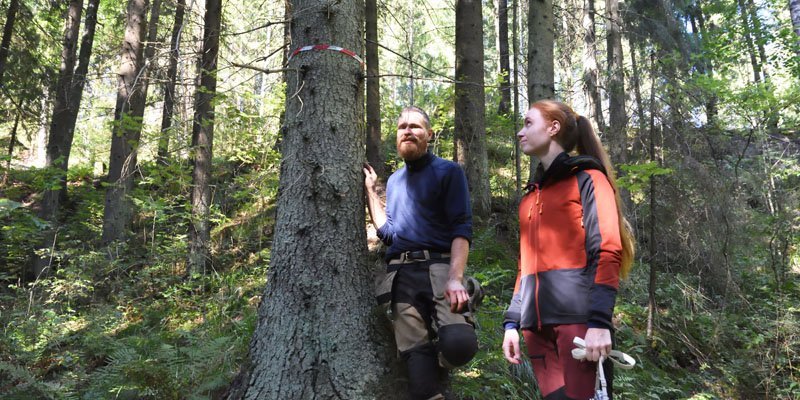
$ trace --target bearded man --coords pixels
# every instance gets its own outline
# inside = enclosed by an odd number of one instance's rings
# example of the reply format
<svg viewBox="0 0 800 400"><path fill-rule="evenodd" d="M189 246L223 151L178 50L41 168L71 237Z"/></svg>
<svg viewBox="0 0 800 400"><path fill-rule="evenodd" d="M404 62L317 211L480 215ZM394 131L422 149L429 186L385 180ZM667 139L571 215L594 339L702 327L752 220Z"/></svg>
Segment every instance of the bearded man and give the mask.
<svg viewBox="0 0 800 400"><path fill-rule="evenodd" d="M385 209L376 190L377 176L372 166L364 165L365 182L369 211L378 236L389 247L386 253L387 271L377 290L379 303L390 303L397 348L408 369L411 399L444 399L439 379L447 370L468 363L477 351L477 339L468 305L469 295L464 285L464 275L472 232L472 216L468 188L465 174L458 164L435 156L427 149L433 133L428 115L418 107L408 107L402 111L397 124L397 152L405 160L405 166L392 174L387 183Z"/></svg>

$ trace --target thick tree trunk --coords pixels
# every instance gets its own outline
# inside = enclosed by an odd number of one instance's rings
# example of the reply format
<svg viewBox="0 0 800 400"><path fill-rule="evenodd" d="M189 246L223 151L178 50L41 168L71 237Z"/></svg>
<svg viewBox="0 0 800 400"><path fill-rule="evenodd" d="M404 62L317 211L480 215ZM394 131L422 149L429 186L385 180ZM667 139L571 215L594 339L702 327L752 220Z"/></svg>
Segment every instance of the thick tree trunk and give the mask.
<svg viewBox="0 0 800 400"><path fill-rule="evenodd" d="M591 114L589 117L594 119L600 132L605 132L606 130L602 109L602 102L599 89L598 77L599 77L597 58L595 15L595 0L584 0L583 17L584 39L583 75L584 87L588 108Z"/></svg>
<svg viewBox="0 0 800 400"><path fill-rule="evenodd" d="M106 192L104 212L102 242L106 244L123 239L133 214L133 206L128 196L133 187L133 180L141 129L145 97L143 82L140 76L143 65L143 41L145 30L145 19L148 0L129 0L126 19L126 26L121 55L121 65L118 76L118 91L111 145L108 180L109 186Z"/></svg>
<svg viewBox="0 0 800 400"><path fill-rule="evenodd" d="M10 50L11 41L15 20L19 7L19 0L11 0L6 13L6 17L4 25L2 40L0 42L0 87L3 87L3 77L7 60Z"/></svg>
<svg viewBox="0 0 800 400"><path fill-rule="evenodd" d="M378 19L377 12L377 0L366 0L366 54L367 76L366 107L367 139L366 152L367 160L373 167L380 179L387 179L384 164L384 160L382 152L381 120L380 113L380 89L378 43L377 23Z"/></svg>
<svg viewBox="0 0 800 400"><path fill-rule="evenodd" d="M455 148L456 160L464 168L470 190L473 212L476 217L487 218L490 213L491 195L489 185L485 132L485 103L483 59L484 55L482 17L482 6L480 0L456 0L456 16L455 45L456 49L455 72L456 81L455 92Z"/></svg>
<svg viewBox="0 0 800 400"><path fill-rule="evenodd" d="M528 31L528 91L530 104L542 99L553 99L555 95L554 72L554 35L553 4L552 0L534 0L529 4Z"/></svg>
<svg viewBox="0 0 800 400"><path fill-rule="evenodd" d="M177 74L177 67L180 54L180 38L184 26L185 0L176 0L174 20L170 44L169 60L165 85L164 86L164 100L160 133L158 144L157 159L160 164L166 164L169 153L169 143L172 127L175 103L175 94Z"/></svg>
<svg viewBox="0 0 800 400"><path fill-rule="evenodd" d="M627 134L626 130L627 118L625 107L624 74L622 46L621 25L618 0L606 0L607 26L608 91L609 97L609 113L610 119L609 130L605 133L610 151L612 160L616 163L627 163Z"/></svg>
<svg viewBox="0 0 800 400"><path fill-rule="evenodd" d="M191 157L193 166L191 204L192 202L192 221L189 234L189 263L191 270L200 273L206 273L206 267L210 262L210 231L209 212L211 204L211 188L210 184L211 176L214 122L214 107L213 100L216 93L216 85L217 61L219 50L219 39L222 11L222 0L207 0L204 26L201 79L200 89L196 93L195 113L192 134L192 146Z"/></svg>
<svg viewBox="0 0 800 400"><path fill-rule="evenodd" d="M498 18L497 27L499 59L499 72L501 77L500 86L500 101L498 107L498 114L508 114L511 108L511 93L510 80L511 82L510 70L508 20L508 0L497 0L498 13L497 18Z"/></svg>
<svg viewBox="0 0 800 400"><path fill-rule="evenodd" d="M287 66L298 71L288 74L288 93L296 94L287 98L276 225L267 286L259 311L259 318L250 347L250 366L239 381L245 388L232 391L231 398L260 399L395 399L401 394L381 389L395 381L389 375L386 347L394 344L377 337L380 314L375 310L370 269L367 265L362 163L365 141L363 126L363 72L358 61L343 53L328 51L309 51L294 56ZM361 54L363 44L364 4L359 0L342 0L334 4L321 0L298 0L293 3L292 41L298 45L330 43Z"/></svg>
<svg viewBox="0 0 800 400"><path fill-rule="evenodd" d="M554 39L553 0L533 0L529 3L528 26L528 99L531 104L542 99L555 99L554 70ZM529 168L529 181L533 180L538 161L535 157L531 157Z"/></svg>

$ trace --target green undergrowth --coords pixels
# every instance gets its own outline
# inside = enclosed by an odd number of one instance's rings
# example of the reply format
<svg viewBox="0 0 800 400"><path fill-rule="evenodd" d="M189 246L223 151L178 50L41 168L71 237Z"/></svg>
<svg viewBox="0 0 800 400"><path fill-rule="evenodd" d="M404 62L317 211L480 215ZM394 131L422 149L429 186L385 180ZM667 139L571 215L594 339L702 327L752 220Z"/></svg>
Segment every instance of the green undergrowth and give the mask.
<svg viewBox="0 0 800 400"><path fill-rule="evenodd" d="M223 163L214 178L223 194L216 196L212 212L217 228L213 235L215 262L207 273L186 275L186 236L189 208L185 201L189 178L187 165L156 166L144 164L141 178L131 198L139 211L133 225L131 240L100 251L96 245L102 230L103 186L89 177L69 176L69 200L52 249L50 271L31 283L7 278L18 275L29 260L25 255L37 246L47 225L35 217L22 188L31 186L29 176L13 176L0 209L3 227L0 251L6 268L0 294L0 399L196 399L218 397L229 385L245 356L255 324L257 309L266 280L272 226L277 175L273 171L245 165ZM32 177L37 171L26 171Z"/></svg>
<svg viewBox="0 0 800 400"><path fill-rule="evenodd" d="M219 397L229 385L247 353L269 264L278 173L273 169L230 162L216 172L217 192L212 210L214 266L205 274L186 275L186 251L188 166L157 167L145 165L133 198L138 210L131 241L107 250L96 250L102 226L103 191L96 179L78 169L70 177L68 209L53 248L53 272L32 283L9 278L18 275L46 225L35 216L30 196L44 178L29 170L10 177L0 204L0 256L5 267L0 278L0 399L203 399ZM657 305L652 335L647 336L649 264L641 260L620 287L615 314L616 347L638 360L635 369L615 372L614 386L617 399L800 399L800 290L797 273L771 274L762 248L755 246L730 264L730 283L726 292L710 290L704 277L670 265L660 267L655 290ZM468 271L482 282L486 296L476 316L480 349L473 362L453 373L450 389L459 400L540 399L529 363L513 368L502 357L503 315L512 293L517 263L515 188L511 180L498 178L493 184L495 214L476 228ZM497 139L489 142L492 154L514 154ZM503 165L492 164L494 176L511 176Z"/></svg>

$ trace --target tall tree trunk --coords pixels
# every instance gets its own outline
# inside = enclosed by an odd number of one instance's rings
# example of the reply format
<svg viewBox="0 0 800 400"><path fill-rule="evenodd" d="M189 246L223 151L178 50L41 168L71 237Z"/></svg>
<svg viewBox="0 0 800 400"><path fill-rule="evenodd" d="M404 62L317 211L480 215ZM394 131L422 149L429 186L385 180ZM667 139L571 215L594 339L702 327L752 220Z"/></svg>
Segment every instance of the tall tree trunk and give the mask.
<svg viewBox="0 0 800 400"><path fill-rule="evenodd" d="M455 69L456 84L455 89L455 150L456 160L464 168L470 190L473 214L481 218L489 217L490 211L491 196L489 185L488 162L486 149L485 128L485 105L483 60L484 54L481 0L456 0L456 29L455 46L456 50Z"/></svg>
<svg viewBox="0 0 800 400"><path fill-rule="evenodd" d="M143 81L140 76L143 68L143 41L145 30L145 19L148 0L129 0L127 11L125 34L122 47L120 68L118 76L118 91L111 145L108 180L109 186L106 192L104 212L102 242L106 244L123 239L133 214L133 205L128 196L133 187L133 179L136 166L137 150L140 139L145 98Z"/></svg>
<svg viewBox="0 0 800 400"><path fill-rule="evenodd" d="M602 109L602 102L599 89L598 76L599 78L597 58L595 15L595 0L584 0L583 16L584 40L583 75L585 95L588 107L591 114L590 117L594 119L600 132L605 132L606 130Z"/></svg>
<svg viewBox="0 0 800 400"><path fill-rule="evenodd" d="M532 0L529 2L528 27L528 98L531 104L542 99L554 99L555 95L554 70L554 32L553 9L553 0ZM532 181L538 161L535 157L531 157L529 168L529 181Z"/></svg>
<svg viewBox="0 0 800 400"><path fill-rule="evenodd" d="M625 107L624 74L622 46L621 25L618 0L606 0L607 26L608 91L609 97L609 111L610 121L609 130L605 133L605 137L610 139L608 143L612 160L617 163L627 163L627 138L626 127L627 119Z"/></svg>
<svg viewBox="0 0 800 400"><path fill-rule="evenodd" d="M143 68L144 74L144 88L143 90L145 97L149 87L152 65L155 53L155 47L158 40L158 27L161 9L161 0L153 0L150 10L150 18L148 24L148 30L145 48L144 51L144 64Z"/></svg>
<svg viewBox="0 0 800 400"><path fill-rule="evenodd" d="M648 288L648 312L646 334L649 339L653 337L657 304L655 295L657 287L657 238L655 232L656 221L655 216L655 209L656 205L655 196L656 195L655 176L650 176L650 213L649 244L650 266ZM654 53L651 53L651 78L649 136L649 153L651 162L655 162L655 87L656 81L655 58Z"/></svg>
<svg viewBox="0 0 800 400"><path fill-rule="evenodd" d="M509 113L511 102L510 74L508 20L508 0L497 0L498 14L498 21L497 25L498 29L498 42L500 77L501 75L500 88L500 101L498 107L498 114L504 115Z"/></svg>
<svg viewBox="0 0 800 400"><path fill-rule="evenodd" d="M752 35L752 31L749 20L747 9L743 0L736 0L741 14L742 24L746 46L750 59L755 83L760 83L762 75L761 65L757 59L757 52L754 45Z"/></svg>
<svg viewBox="0 0 800 400"><path fill-rule="evenodd" d="M11 0L7 10L2 39L0 42L0 87L3 87L3 77L8 56L10 49L11 40L16 16L19 8L19 0Z"/></svg>
<svg viewBox="0 0 800 400"><path fill-rule="evenodd" d="M71 118L73 114L77 116L78 105L73 97L73 82L75 71L76 55L82 10L82 0L72 0L69 4L66 16L65 29L62 44L61 63L57 85L55 91L55 96L46 150L45 168L57 168L59 184L44 191L38 215L42 219L50 222L51 228L43 234L43 242L39 244L40 249L51 249L58 223L58 212L62 200L66 198L66 176L75 123ZM51 256L43 252L43 256L35 258L28 279L35 279L41 276L50 263ZM74 107L75 113L71 112ZM94 10L96 15L96 6Z"/></svg>
<svg viewBox="0 0 800 400"><path fill-rule="evenodd" d="M180 39L184 26L185 0L176 0L174 21L172 31L170 43L169 60L165 85L164 86L164 100L160 133L158 144L157 159L160 164L166 164L169 153L169 143L172 127L175 103L175 93L178 61L180 56Z"/></svg>
<svg viewBox="0 0 800 400"><path fill-rule="evenodd" d="M513 89L514 131L512 137L512 143L514 143L514 159L516 183L516 190L517 198L520 198L522 193L521 176L521 162L520 147L516 135L519 130L519 121L520 117L519 106L519 81L520 73L518 64L519 60L519 36L518 34L520 25L518 19L518 0L512 0L513 20L512 38L513 44Z"/></svg>
<svg viewBox="0 0 800 400"><path fill-rule="evenodd" d="M766 70L768 66L768 62L765 49L766 39L765 40L761 21L758 15L758 10L753 0L746 0L747 12L751 21L756 48L757 48L762 72L762 77L765 81L769 75Z"/></svg>
<svg viewBox="0 0 800 400"><path fill-rule="evenodd" d="M366 106L367 142L366 150L367 160L373 167L379 178L386 179L386 175L382 150L381 122L380 113L380 89L378 43L377 24L378 20L377 9L377 0L366 0L366 54L367 76Z"/></svg>
<svg viewBox="0 0 800 400"><path fill-rule="evenodd" d="M193 166L191 204L192 202L192 221L189 234L189 265L193 271L204 274L210 261L210 229L209 212L211 204L211 189L210 184L211 176L214 121L215 117L213 100L216 93L217 75L217 61L219 50L219 39L222 11L222 0L207 0L204 25L201 79L200 89L196 93L195 113L192 134L192 146L191 157Z"/></svg>
<svg viewBox="0 0 800 400"><path fill-rule="evenodd" d="M388 378L386 348L394 344L376 337L380 315L375 311L370 268L366 266L366 242L362 168L365 137L363 130L363 91L362 70L357 60L337 52L314 51L299 53L287 66L298 71L287 75L289 97L286 102L286 128L284 136L275 232L266 289L259 310L259 317L251 343L249 376L244 372L237 381L245 388L233 391L229 398L260 399L394 399L398 394L380 390L394 380ZM325 0L298 0L293 3L292 41L298 45L329 43L360 53L363 45L364 5L361 0L341 0L333 7Z"/></svg>
<svg viewBox="0 0 800 400"><path fill-rule="evenodd" d="M800 42L800 0L789 0L788 4L794 32L795 32L797 41Z"/></svg>
<svg viewBox="0 0 800 400"><path fill-rule="evenodd" d="M638 129L637 135L641 138L644 134L646 129L645 112L641 94L641 74L638 66L637 57L637 47L634 41L629 38L629 44L631 57L632 71L632 86L634 94L634 98L636 107L636 113ZM639 149L634 145L634 154L639 153L635 150ZM636 143L640 143L640 139L633 142ZM636 158L635 155L631 158Z"/></svg>
<svg viewBox="0 0 800 400"><path fill-rule="evenodd" d="M59 183L58 188L51 188L44 192L39 217L54 222L61 198L66 195L66 173L68 166L68 160L73 134L72 129L68 130L69 125L71 102L71 90L75 68L82 9L82 0L72 0L69 4L66 17L65 29L62 44L61 63L58 81L56 87L47 148L46 167L60 169Z"/></svg>

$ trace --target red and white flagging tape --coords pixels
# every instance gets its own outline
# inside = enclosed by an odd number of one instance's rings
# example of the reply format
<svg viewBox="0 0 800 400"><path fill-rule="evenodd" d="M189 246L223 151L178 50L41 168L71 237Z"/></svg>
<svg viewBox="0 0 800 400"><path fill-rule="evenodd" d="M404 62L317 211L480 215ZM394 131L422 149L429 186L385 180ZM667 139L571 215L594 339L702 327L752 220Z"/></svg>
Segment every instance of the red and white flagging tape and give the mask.
<svg viewBox="0 0 800 400"><path fill-rule="evenodd" d="M364 63L363 59L359 57L356 53L350 50L338 46L323 44L319 44L315 45L310 45L301 47L294 50L289 59L290 60L296 55L302 52L311 51L317 51L328 50L342 53L351 57L358 61L363 67Z"/></svg>

